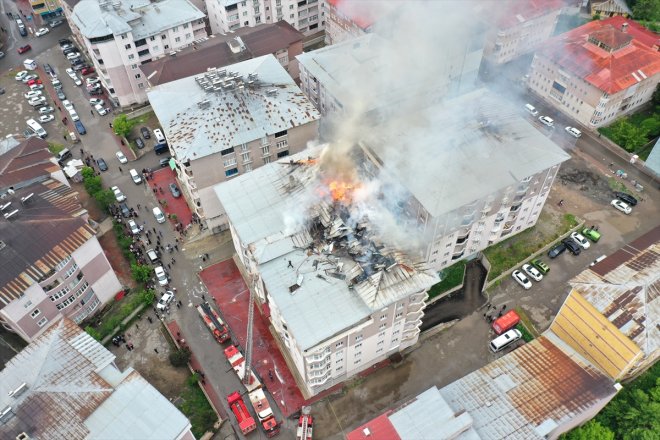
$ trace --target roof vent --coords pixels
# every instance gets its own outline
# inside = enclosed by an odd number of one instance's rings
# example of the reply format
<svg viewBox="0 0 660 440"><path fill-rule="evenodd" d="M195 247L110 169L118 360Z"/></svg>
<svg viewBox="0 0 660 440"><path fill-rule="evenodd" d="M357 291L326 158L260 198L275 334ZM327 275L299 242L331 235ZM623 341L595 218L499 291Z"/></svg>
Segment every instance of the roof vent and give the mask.
<svg viewBox="0 0 660 440"><path fill-rule="evenodd" d="M21 203L25 204L27 202L33 197L34 193L30 193L30 194L26 196L21 198Z"/></svg>
<svg viewBox="0 0 660 440"><path fill-rule="evenodd" d="M369 429L369 428L364 428L363 430L363 434L368 437L372 436L371 435L371 433Z"/></svg>
<svg viewBox="0 0 660 440"><path fill-rule="evenodd" d="M10 397L14 397L15 398L19 396L24 393L27 389L28 387L26 383L24 381L19 387L12 391L11 391L8 393Z"/></svg>
<svg viewBox="0 0 660 440"><path fill-rule="evenodd" d="M12 412L12 408L11 406L7 406L1 413L0 411L0 422L5 422L11 418L15 414Z"/></svg>
<svg viewBox="0 0 660 440"><path fill-rule="evenodd" d="M9 202L3 205L0 205L0 212L1 212L7 209L11 204L11 202Z"/></svg>
<svg viewBox="0 0 660 440"><path fill-rule="evenodd" d="M4 249L7 246L5 242L1 240L0 241L0 250Z"/></svg>
<svg viewBox="0 0 660 440"><path fill-rule="evenodd" d="M625 33L627 32L629 24L626 22L624 22L621 27L621 31Z"/></svg>
<svg viewBox="0 0 660 440"><path fill-rule="evenodd" d="M4 216L5 219L9 219L13 216L19 212L19 210L17 209L13 211L8 213L5 213Z"/></svg>
<svg viewBox="0 0 660 440"><path fill-rule="evenodd" d="M16 440L29 440L30 438L30 437L27 433L23 432L16 436Z"/></svg>

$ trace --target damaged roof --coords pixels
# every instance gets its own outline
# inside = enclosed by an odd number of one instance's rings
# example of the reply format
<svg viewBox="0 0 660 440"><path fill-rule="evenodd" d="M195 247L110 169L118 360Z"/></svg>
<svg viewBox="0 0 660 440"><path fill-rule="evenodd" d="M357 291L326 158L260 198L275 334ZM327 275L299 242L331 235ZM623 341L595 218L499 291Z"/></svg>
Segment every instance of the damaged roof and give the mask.
<svg viewBox="0 0 660 440"><path fill-rule="evenodd" d="M316 121L320 118L320 114L302 93L293 80L273 55L266 55L197 76L193 76L159 85L148 92L149 101L162 126L170 146L179 161L194 160L254 141L279 132ZM226 86L217 86L225 81Z"/></svg>
<svg viewBox="0 0 660 440"><path fill-rule="evenodd" d="M55 162L52 154L48 149L48 143L43 139L36 137L31 137L26 139L19 139L11 138L3 140L0 150L0 193L10 186L20 186L21 183L38 179L46 180L51 174L62 170Z"/></svg>

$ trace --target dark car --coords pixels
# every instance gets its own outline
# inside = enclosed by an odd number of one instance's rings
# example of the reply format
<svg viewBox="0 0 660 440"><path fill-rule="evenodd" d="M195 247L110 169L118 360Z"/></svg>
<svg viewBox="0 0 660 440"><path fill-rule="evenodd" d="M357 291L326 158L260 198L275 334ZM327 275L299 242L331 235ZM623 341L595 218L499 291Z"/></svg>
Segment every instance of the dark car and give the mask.
<svg viewBox="0 0 660 440"><path fill-rule="evenodd" d="M74 68L76 65L80 65L84 64L84 60L81 58L77 58L72 60L71 59L71 64Z"/></svg>
<svg viewBox="0 0 660 440"><path fill-rule="evenodd" d="M150 135L149 129L146 127L142 127L141 126L140 131L142 135L145 139L150 139L151 136Z"/></svg>
<svg viewBox="0 0 660 440"><path fill-rule="evenodd" d="M62 47L66 45L72 45L72 41L71 40L66 38L61 38L63 39L58 40L60 47Z"/></svg>
<svg viewBox="0 0 660 440"><path fill-rule="evenodd" d="M46 73L50 75L54 73L53 69L52 68L48 63L44 64L44 69Z"/></svg>
<svg viewBox="0 0 660 440"><path fill-rule="evenodd" d="M121 211L122 216L125 217L125 218L130 216L131 215L130 210L125 202L123 202L119 204L119 207Z"/></svg>
<svg viewBox="0 0 660 440"><path fill-rule="evenodd" d="M103 92L99 87L98 89L88 90L89 94L93 96L94 95L102 95L103 93Z"/></svg>
<svg viewBox="0 0 660 440"><path fill-rule="evenodd" d="M581 251L581 247L571 238L567 238L563 240L562 241L562 242L570 252L574 255L579 255Z"/></svg>
<svg viewBox="0 0 660 440"><path fill-rule="evenodd" d="M145 144L141 137L137 137L135 140L136 145L138 149L143 149L145 146Z"/></svg>
<svg viewBox="0 0 660 440"><path fill-rule="evenodd" d="M108 169L108 167L104 159L102 158L98 158L97 161L98 166L101 171L107 171Z"/></svg>
<svg viewBox="0 0 660 440"><path fill-rule="evenodd" d="M22 54L30 50L31 50L31 45L27 44L29 45L22 46L17 49L18 54Z"/></svg>
<svg viewBox="0 0 660 440"><path fill-rule="evenodd" d="M70 47L67 47L69 48L63 50L63 54L66 55L70 54L71 53L78 52L78 49L74 46Z"/></svg>
<svg viewBox="0 0 660 440"><path fill-rule="evenodd" d="M84 135L86 134L86 130L84 126L81 121L75 121L74 124L75 125L76 129L80 135Z"/></svg>
<svg viewBox="0 0 660 440"><path fill-rule="evenodd" d="M80 71L84 69L85 68L85 64L79 64L75 65L72 65L72 69L75 71Z"/></svg>
<svg viewBox="0 0 660 440"><path fill-rule="evenodd" d="M548 257L553 259L560 255L567 250L566 246L563 242L558 244L548 251Z"/></svg>
<svg viewBox="0 0 660 440"><path fill-rule="evenodd" d="M621 192L615 192L615 196L619 199L628 204L632 206L636 206L638 202L636 198L629 194Z"/></svg>
<svg viewBox="0 0 660 440"><path fill-rule="evenodd" d="M181 194L176 184L175 183L171 183L172 184L169 184L170 193L171 192L173 197L177 198L181 196Z"/></svg>
<svg viewBox="0 0 660 440"><path fill-rule="evenodd" d="M160 167L166 167L168 166L171 159L171 157L165 157L167 158L160 159Z"/></svg>

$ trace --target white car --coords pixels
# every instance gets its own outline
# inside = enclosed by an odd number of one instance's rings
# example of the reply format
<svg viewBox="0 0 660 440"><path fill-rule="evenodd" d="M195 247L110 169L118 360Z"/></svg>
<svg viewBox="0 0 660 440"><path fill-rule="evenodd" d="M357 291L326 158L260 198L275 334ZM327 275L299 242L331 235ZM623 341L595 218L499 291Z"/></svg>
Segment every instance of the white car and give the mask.
<svg viewBox="0 0 660 440"><path fill-rule="evenodd" d="M15 80L18 81L22 81L29 73L30 72L24 70L19 72L15 75Z"/></svg>
<svg viewBox="0 0 660 440"><path fill-rule="evenodd" d="M96 84L100 82L100 79L97 77L89 77L87 78L86 79L86 83L87 85L91 85Z"/></svg>
<svg viewBox="0 0 660 440"><path fill-rule="evenodd" d="M523 271L531 278L535 281L540 282L543 278L543 276L539 270L535 267L529 264L524 264L522 267Z"/></svg>
<svg viewBox="0 0 660 440"><path fill-rule="evenodd" d="M103 116L107 114L108 112L102 105L98 104L94 107L100 116Z"/></svg>
<svg viewBox="0 0 660 440"><path fill-rule="evenodd" d="M46 115L43 115L39 117L39 122L42 123L46 123L51 121L54 120L54 115L50 114Z"/></svg>
<svg viewBox="0 0 660 440"><path fill-rule="evenodd" d="M541 116L540 118L539 116L539 121L545 125L549 127L552 127L554 124L554 120L551 118L547 116Z"/></svg>
<svg viewBox="0 0 660 440"><path fill-rule="evenodd" d="M38 37L48 34L51 31L47 28L40 28L35 32L35 36Z"/></svg>
<svg viewBox="0 0 660 440"><path fill-rule="evenodd" d="M77 86L81 86L82 84L82 82L80 78L77 78L73 80L75 85Z"/></svg>
<svg viewBox="0 0 660 440"><path fill-rule="evenodd" d="M565 131L575 138L579 138L581 135L581 131L573 127L567 126L566 128L565 126Z"/></svg>
<svg viewBox="0 0 660 440"><path fill-rule="evenodd" d="M38 76L35 74L29 74L25 76L24 76L22 80L20 80L24 83L30 82L29 81L34 79L38 79Z"/></svg>
<svg viewBox="0 0 660 440"><path fill-rule="evenodd" d="M42 96L42 92L40 91L29 91L24 94L24 98L29 99L31 99Z"/></svg>
<svg viewBox="0 0 660 440"><path fill-rule="evenodd" d="M73 60L80 57L82 55L78 52L74 52L67 54L66 57L69 60Z"/></svg>
<svg viewBox="0 0 660 440"><path fill-rule="evenodd" d="M41 96L30 99L28 102L28 104L32 106L36 106L44 104L46 102L46 98L42 96Z"/></svg>
<svg viewBox="0 0 660 440"><path fill-rule="evenodd" d="M69 113L72 121L79 121L80 119L76 111L73 108L68 110Z"/></svg>
<svg viewBox="0 0 660 440"><path fill-rule="evenodd" d="M116 151L116 156L120 163L123 164L127 163L128 161L125 155L120 151L118 151L117 153Z"/></svg>
<svg viewBox="0 0 660 440"><path fill-rule="evenodd" d="M163 295L158 302L157 306L156 306L158 310L163 310L167 309L169 305L174 299L174 293L171 291L166 291Z"/></svg>
<svg viewBox="0 0 660 440"><path fill-rule="evenodd" d="M162 266L157 266L154 270L158 283L162 286L166 286L168 283L168 279L166 274Z"/></svg>
<svg viewBox="0 0 660 440"><path fill-rule="evenodd" d="M70 68L67 68L66 71L67 75L72 79L77 78L77 76L74 70Z"/></svg>
<svg viewBox="0 0 660 440"><path fill-rule="evenodd" d="M590 244L584 236L577 232L574 232L570 234L570 236L578 245L584 249L588 249L590 246Z"/></svg>
<svg viewBox="0 0 660 440"><path fill-rule="evenodd" d="M68 100L63 100L62 103L66 110L69 111L74 110L74 107L72 103Z"/></svg>
<svg viewBox="0 0 660 440"><path fill-rule="evenodd" d="M135 235L140 233L141 229L134 220L129 220L128 223L129 228L132 234Z"/></svg>
<svg viewBox="0 0 660 440"><path fill-rule="evenodd" d="M618 199L615 199L611 201L611 205L617 209L618 210L626 214L630 214L632 210L632 208L627 204Z"/></svg>
<svg viewBox="0 0 660 440"><path fill-rule="evenodd" d="M114 186L110 188L113 192L117 201L120 202L127 200L125 196L117 186Z"/></svg>
<svg viewBox="0 0 660 440"><path fill-rule="evenodd" d="M50 106L45 106L47 107L41 107L38 111L40 115L45 115L54 111L54 108Z"/></svg>
<svg viewBox="0 0 660 440"><path fill-rule="evenodd" d="M43 90L44 88L43 84L34 84L29 87L31 91L34 91Z"/></svg>
<svg viewBox="0 0 660 440"><path fill-rule="evenodd" d="M95 98L90 98L89 101L91 106L94 106L99 105L103 106L105 103L103 99Z"/></svg>
<svg viewBox="0 0 660 440"><path fill-rule="evenodd" d="M512 273L512 278L526 290L531 289L532 285L531 281L519 270L514 270Z"/></svg>

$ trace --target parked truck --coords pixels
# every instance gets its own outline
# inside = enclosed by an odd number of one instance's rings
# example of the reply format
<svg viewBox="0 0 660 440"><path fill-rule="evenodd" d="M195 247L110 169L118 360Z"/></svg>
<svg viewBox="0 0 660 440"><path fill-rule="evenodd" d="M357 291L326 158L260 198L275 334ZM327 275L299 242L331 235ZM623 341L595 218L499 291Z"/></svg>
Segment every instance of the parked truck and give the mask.
<svg viewBox="0 0 660 440"><path fill-rule="evenodd" d="M256 429L255 421L249 413L245 404L241 396L237 390L227 396L227 402L235 417L239 425L241 432L245 435Z"/></svg>
<svg viewBox="0 0 660 440"><path fill-rule="evenodd" d="M515 311L511 310L493 322L492 327L496 334L500 335L517 325L520 321L520 318Z"/></svg>
<svg viewBox="0 0 660 440"><path fill-rule="evenodd" d="M310 413L311 408L305 405L302 409L297 428L296 440L312 440L313 430L313 419Z"/></svg>
<svg viewBox="0 0 660 440"><path fill-rule="evenodd" d="M228 340L230 336L226 326L215 310L214 311L208 303L208 301L197 306L198 313L209 329L218 343L222 344Z"/></svg>

